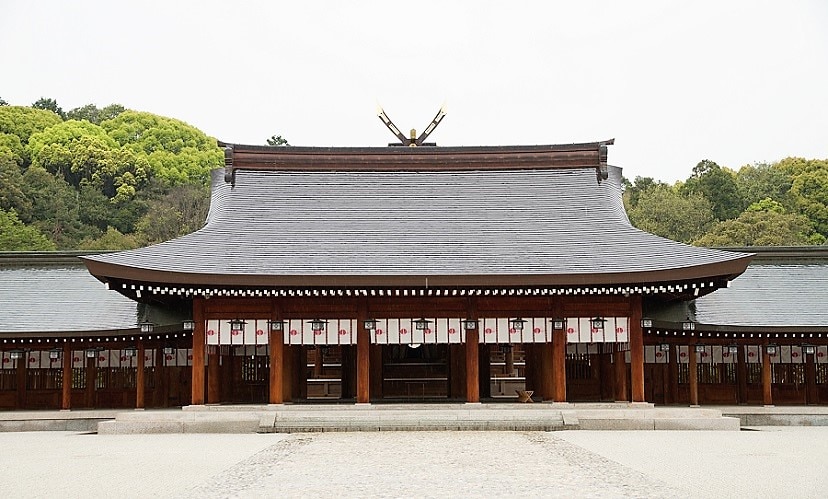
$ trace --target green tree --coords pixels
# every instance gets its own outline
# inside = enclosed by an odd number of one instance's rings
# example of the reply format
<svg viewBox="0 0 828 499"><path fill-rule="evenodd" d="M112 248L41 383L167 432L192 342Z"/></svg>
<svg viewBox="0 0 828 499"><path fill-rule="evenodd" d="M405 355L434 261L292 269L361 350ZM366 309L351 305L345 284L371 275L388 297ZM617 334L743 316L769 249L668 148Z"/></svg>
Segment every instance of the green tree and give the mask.
<svg viewBox="0 0 828 499"><path fill-rule="evenodd" d="M13 155L0 149L0 187L0 209L8 211L14 210L17 216L21 216L24 221L31 221L32 202L26 195L24 191L24 180L22 172Z"/></svg>
<svg viewBox="0 0 828 499"><path fill-rule="evenodd" d="M181 121L148 113L132 111L125 111L113 119L102 122L102 126L113 139L126 149L146 157L152 175L160 179L170 186L192 183L209 184L209 171L223 164L223 152L218 147L215 140L210 138L199 130Z"/></svg>
<svg viewBox="0 0 828 499"><path fill-rule="evenodd" d="M48 110L53 112L57 115L64 119L66 118L66 115L55 99L42 97L32 104L32 108L39 109Z"/></svg>
<svg viewBox="0 0 828 499"><path fill-rule="evenodd" d="M778 201L789 210L794 208L793 197L790 192L792 181L792 176L777 164L758 163L756 164L743 166L736 175L736 182L741 198L747 203L753 203L767 198Z"/></svg>
<svg viewBox="0 0 828 499"><path fill-rule="evenodd" d="M795 176L791 190L794 196L799 211L810 219L818 232L824 236L828 237L828 166L827 162L814 163L810 168Z"/></svg>
<svg viewBox="0 0 828 499"><path fill-rule="evenodd" d="M676 188L664 185L659 185L642 192L636 205L628 210L628 215L631 222L635 227L663 237L682 242L689 243L706 232L714 221L711 203L701 194L680 195Z"/></svg>
<svg viewBox="0 0 828 499"><path fill-rule="evenodd" d="M55 249L54 244L36 228L25 225L18 217L14 210L8 211L0 208L0 251L46 251Z"/></svg>
<svg viewBox="0 0 828 499"><path fill-rule="evenodd" d="M86 226L79 220L79 211L78 192L74 189L61 178L55 176L40 167L31 167L24 172L24 192L27 197L32 200L32 225L38 228L41 232L52 240L59 249L74 249L81 240L92 237L101 231L93 227Z"/></svg>
<svg viewBox="0 0 828 499"><path fill-rule="evenodd" d="M8 106L8 102L1 98L0 99L0 106Z"/></svg>
<svg viewBox="0 0 828 499"><path fill-rule="evenodd" d="M824 243L825 238L815 233L809 220L805 217L796 213L790 214L777 211L755 210L747 210L735 219L719 222L706 234L693 243L702 246L793 246Z"/></svg>
<svg viewBox="0 0 828 499"><path fill-rule="evenodd" d="M71 185L78 187L82 181L88 182L114 201L119 202L129 199L135 194L136 188L146 181L149 166L145 158L121 147L99 126L86 121L69 120L51 127L32 136L27 147L33 166L45 168L49 172L60 175Z"/></svg>
<svg viewBox="0 0 828 499"><path fill-rule="evenodd" d="M25 146L28 142L31 135L44 130L52 126L62 122L61 118L51 111L18 106L4 106L0 108L0 133L17 136L21 144Z"/></svg>
<svg viewBox="0 0 828 499"><path fill-rule="evenodd" d="M204 224L209 206L209 192L207 188L191 184L176 187L161 199L151 202L147 213L136 223L136 234L139 241L142 245L153 244L169 240L195 231L201 228Z"/></svg>
<svg viewBox="0 0 828 499"><path fill-rule="evenodd" d="M655 180L651 177L643 177L637 176L631 184L627 179L623 179L624 191L623 200L628 210L636 206L642 194L656 187L667 187L667 184Z"/></svg>
<svg viewBox="0 0 828 499"><path fill-rule="evenodd" d="M92 103L70 110L66 115L67 119L72 119L80 121L85 120L98 125L103 121L112 119L116 117L120 114L125 111L124 107L118 104L112 104L101 109Z"/></svg>
<svg viewBox="0 0 828 499"><path fill-rule="evenodd" d="M280 135L274 135L270 137L272 138L267 139L267 144L270 146L290 146L287 140Z"/></svg>
<svg viewBox="0 0 828 499"><path fill-rule="evenodd" d="M25 149L18 136L0 132L0 154L4 157L10 157L19 165L23 165L26 157Z"/></svg>
<svg viewBox="0 0 828 499"><path fill-rule="evenodd" d="M84 240L79 244L78 249L85 250L124 250L133 249L139 247L138 243L135 237L131 235L126 235L112 227L108 227L104 234L97 238Z"/></svg>
<svg viewBox="0 0 828 499"><path fill-rule="evenodd" d="M737 216L744 210L744 202L741 198L735 179L735 175L732 171L723 168L711 160L703 160L694 167L691 177L687 179L682 188L683 194L699 194L705 197L711 204L715 220L726 220Z"/></svg>

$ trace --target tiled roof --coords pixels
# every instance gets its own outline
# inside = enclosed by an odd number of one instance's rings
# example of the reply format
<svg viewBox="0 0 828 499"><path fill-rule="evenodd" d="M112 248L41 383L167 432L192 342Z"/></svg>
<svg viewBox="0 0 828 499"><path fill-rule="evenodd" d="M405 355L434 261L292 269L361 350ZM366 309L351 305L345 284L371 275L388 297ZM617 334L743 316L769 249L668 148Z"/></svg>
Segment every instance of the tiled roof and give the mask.
<svg viewBox="0 0 828 499"><path fill-rule="evenodd" d="M729 288L719 290L715 293L696 299L696 321L709 324L756 326L828 326L828 257L821 262L772 262L764 260L750 265L742 276L732 282Z"/></svg>
<svg viewBox="0 0 828 499"><path fill-rule="evenodd" d="M50 265L0 266L0 334L27 332L71 332L109 330L135 328L137 321L137 303L121 295L110 291L90 274L78 259L74 264Z"/></svg>
<svg viewBox="0 0 828 499"><path fill-rule="evenodd" d="M91 272L100 278L176 284L286 286L406 285L411 286L494 285L564 285L627 284L736 277L746 266L751 255L688 246L640 231L630 226L621 201L621 169L609 166L608 179L598 183L595 167L539 168L485 170L473 169L398 171L350 171L344 167L340 170L290 171L276 169L236 170L234 185L224 181L223 171L214 171L211 208L206 226L193 234L146 248L85 258Z"/></svg>

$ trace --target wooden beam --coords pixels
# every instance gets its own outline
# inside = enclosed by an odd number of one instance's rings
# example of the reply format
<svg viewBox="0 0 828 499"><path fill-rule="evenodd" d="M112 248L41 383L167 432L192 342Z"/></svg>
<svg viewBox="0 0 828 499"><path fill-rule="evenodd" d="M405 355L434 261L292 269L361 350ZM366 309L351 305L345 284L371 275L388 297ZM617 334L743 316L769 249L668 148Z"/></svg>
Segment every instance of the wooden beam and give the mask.
<svg viewBox="0 0 828 499"><path fill-rule="evenodd" d="M193 319L195 323L195 327L193 333L193 343L192 348L193 353L191 383L191 404L196 405L203 405L205 402L205 352L206 348L204 310L204 298L193 298Z"/></svg>
<svg viewBox="0 0 828 499"><path fill-rule="evenodd" d="M689 389L690 405L694 407L699 405L698 388L698 374L697 357L695 349L695 344L688 345L689 371Z"/></svg>
<svg viewBox="0 0 828 499"><path fill-rule="evenodd" d="M145 405L145 346L143 340L139 340L137 344L137 355L136 378L136 409L143 409Z"/></svg>
<svg viewBox="0 0 828 499"><path fill-rule="evenodd" d="M466 337L465 350L466 378L466 401L470 403L476 403L480 401L479 346L479 337L478 328L465 331L465 339Z"/></svg>
<svg viewBox="0 0 828 499"><path fill-rule="evenodd" d="M767 345L762 345L762 373L763 395L763 404L766 406L773 406L772 389L772 384L771 367L770 356L767 350Z"/></svg>
<svg viewBox="0 0 828 499"><path fill-rule="evenodd" d="M73 353L69 343L64 343L62 357L62 386L61 409L64 410L71 410L71 394L73 378L73 372L72 368L73 364Z"/></svg>

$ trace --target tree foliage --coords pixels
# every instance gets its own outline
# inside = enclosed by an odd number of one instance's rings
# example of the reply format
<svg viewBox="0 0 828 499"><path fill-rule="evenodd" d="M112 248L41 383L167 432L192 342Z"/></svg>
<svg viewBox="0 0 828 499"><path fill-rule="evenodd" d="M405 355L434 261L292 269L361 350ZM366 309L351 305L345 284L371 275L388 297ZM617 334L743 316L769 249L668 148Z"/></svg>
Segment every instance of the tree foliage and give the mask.
<svg viewBox="0 0 828 499"><path fill-rule="evenodd" d="M694 167L691 175L684 184L682 188L684 194L700 194L710 202L715 220L726 220L737 216L744 208L744 202L740 195L733 172L722 168L714 162L709 160L703 160Z"/></svg>
<svg viewBox="0 0 828 499"><path fill-rule="evenodd" d="M287 140L280 135L274 135L270 137L272 138L267 139L267 144L270 146L290 146Z"/></svg>
<svg viewBox="0 0 828 499"><path fill-rule="evenodd" d="M825 240L823 236L814 233L810 220L803 216L776 211L758 210L749 210L744 212L735 219L719 222L706 234L696 240L694 244L705 246L792 246L814 244L822 244Z"/></svg>
<svg viewBox="0 0 828 499"><path fill-rule="evenodd" d="M49 127L57 124L62 121L61 117L51 111L18 106L4 106L0 108L0 133L8 134L17 136L21 144L25 146L28 142L30 136L34 133L42 131Z"/></svg>
<svg viewBox="0 0 828 499"><path fill-rule="evenodd" d="M712 207L709 201L701 194L682 195L676 188L661 184L652 186L641 192L637 204L628 208L628 216L633 225L645 231L681 242L689 243L704 234L711 226L714 221Z"/></svg>
<svg viewBox="0 0 828 499"><path fill-rule="evenodd" d="M64 119L66 118L66 115L55 99L42 97L32 104L32 107L36 109L48 110L54 113Z"/></svg>
<svg viewBox="0 0 828 499"><path fill-rule="evenodd" d="M8 211L0 208L0 251L46 251L55 249L55 245L35 227L28 226L21 221L14 210Z"/></svg>

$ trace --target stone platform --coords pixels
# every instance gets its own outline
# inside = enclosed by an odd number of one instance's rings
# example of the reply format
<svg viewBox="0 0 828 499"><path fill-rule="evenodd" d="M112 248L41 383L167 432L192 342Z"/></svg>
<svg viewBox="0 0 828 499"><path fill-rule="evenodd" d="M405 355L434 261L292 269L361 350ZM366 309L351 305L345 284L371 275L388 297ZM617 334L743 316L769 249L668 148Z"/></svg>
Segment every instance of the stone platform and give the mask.
<svg viewBox="0 0 828 499"><path fill-rule="evenodd" d="M722 410L708 408L656 407L648 403L629 403L581 404L559 403L526 404L508 403L478 404L446 403L442 404L404 404L234 405L211 405L187 406L179 410L119 412L114 420L100 422L97 432L104 434L175 433L281 433L347 431L542 431L567 430L740 430L739 418L722 416Z"/></svg>

